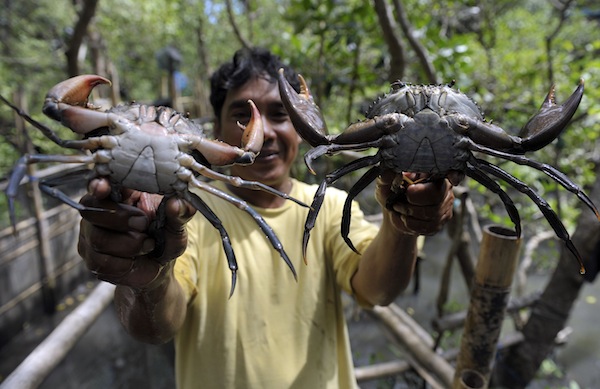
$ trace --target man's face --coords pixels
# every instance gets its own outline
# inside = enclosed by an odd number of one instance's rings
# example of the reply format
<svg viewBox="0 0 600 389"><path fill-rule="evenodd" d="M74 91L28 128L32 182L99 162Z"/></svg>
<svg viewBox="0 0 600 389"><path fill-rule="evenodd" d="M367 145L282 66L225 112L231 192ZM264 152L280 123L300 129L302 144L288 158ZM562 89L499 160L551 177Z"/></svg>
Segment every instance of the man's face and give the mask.
<svg viewBox="0 0 600 389"><path fill-rule="evenodd" d="M236 123L247 124L250 118L250 107L248 103L249 99L253 100L261 114L264 127L264 143L260 153L253 164L248 166L241 166L235 165L231 167L231 174L241 177L246 180L259 181L271 186L277 187L286 183L289 177L291 167L296 157L301 139L295 130L281 101L277 83L270 83L262 78L255 78L238 88L228 92L220 116L216 122L215 133L217 138L231 145L240 146L242 131Z"/></svg>

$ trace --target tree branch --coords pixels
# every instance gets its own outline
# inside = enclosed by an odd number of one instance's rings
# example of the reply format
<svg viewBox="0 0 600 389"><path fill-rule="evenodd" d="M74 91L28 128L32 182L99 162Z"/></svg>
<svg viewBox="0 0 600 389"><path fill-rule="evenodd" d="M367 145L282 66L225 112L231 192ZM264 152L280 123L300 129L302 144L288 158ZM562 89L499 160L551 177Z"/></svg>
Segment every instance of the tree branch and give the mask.
<svg viewBox="0 0 600 389"><path fill-rule="evenodd" d="M87 30L90 23L95 14L97 6L99 0L87 0L82 2L83 7L79 13L78 12L79 17L70 40L68 43L68 48L66 52L67 62L67 72L70 77L75 76L79 74L79 67L78 58L79 50L87 33Z"/></svg>
<svg viewBox="0 0 600 389"><path fill-rule="evenodd" d="M428 83L437 84L438 82L434 67L430 60L428 58L428 54L426 49L419 41L414 34L412 25L411 25L401 0L394 0L393 2L395 7L398 21L410 45L415 52L421 64L426 76Z"/></svg>
<svg viewBox="0 0 600 389"><path fill-rule="evenodd" d="M385 0L373 0L374 8L376 12L383 35L383 37L387 45L390 56L390 67L388 81L392 82L403 79L406 64L404 52L405 50L404 44L401 39L397 34L398 26L392 16L391 10Z"/></svg>
<svg viewBox="0 0 600 389"><path fill-rule="evenodd" d="M231 0L226 0L226 7L229 20L232 27L235 35L242 45L243 47L248 49L252 47L252 45L249 41L245 39L238 27L234 17L232 4Z"/></svg>

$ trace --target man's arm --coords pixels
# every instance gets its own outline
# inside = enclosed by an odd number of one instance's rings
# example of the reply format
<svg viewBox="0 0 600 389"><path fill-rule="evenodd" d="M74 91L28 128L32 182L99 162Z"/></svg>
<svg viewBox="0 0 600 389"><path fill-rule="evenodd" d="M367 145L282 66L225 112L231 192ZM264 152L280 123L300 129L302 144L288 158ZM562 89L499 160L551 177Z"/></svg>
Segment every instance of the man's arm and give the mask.
<svg viewBox="0 0 600 389"><path fill-rule="evenodd" d="M406 191L406 202L395 203L392 210L388 210L385 206L386 201L391 193L391 185L394 175L388 172L378 179L376 191L376 196L383 209L383 220L379 232L363 254L357 271L351 281L354 292L363 300L373 305L386 305L392 302L407 286L413 273L417 252L417 236L422 235L430 235L440 231L443 226L452 216L453 197L452 186L448 180L442 180L410 185Z"/></svg>
<svg viewBox="0 0 600 389"><path fill-rule="evenodd" d="M186 314L186 303L183 291L173 275L174 259L182 254L187 245L187 237L184 224L195 214L195 209L187 202L173 198L166 203L165 243L163 254L157 258L148 255L154 250L154 240L147 233L148 225L155 216L155 210L161 200L160 196L128 191L123 194L123 203L115 203L109 199L110 186L107 180L99 179L90 183L89 194L82 198L81 203L89 207L115 210L113 212L81 211L82 217L78 249L88 268L100 279L117 285L115 293L115 302L119 318L126 329L132 336L142 341L152 343L164 343L173 337L182 324Z"/></svg>

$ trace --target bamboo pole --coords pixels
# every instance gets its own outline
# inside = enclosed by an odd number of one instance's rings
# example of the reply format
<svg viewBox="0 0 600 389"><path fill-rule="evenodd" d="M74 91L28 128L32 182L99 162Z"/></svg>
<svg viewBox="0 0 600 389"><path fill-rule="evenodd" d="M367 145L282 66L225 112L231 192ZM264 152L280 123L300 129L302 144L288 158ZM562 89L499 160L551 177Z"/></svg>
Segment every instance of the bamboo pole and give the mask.
<svg viewBox="0 0 600 389"><path fill-rule="evenodd" d="M431 323L433 329L438 332L451 331L463 326L468 312L465 310L457 312L433 319ZM522 309L530 307L540 299L541 292L537 291L525 296L509 299L509 301L506 309L506 313L514 314Z"/></svg>
<svg viewBox="0 0 600 389"><path fill-rule="evenodd" d="M512 282L517 265L520 242L514 231L500 226L487 226L484 230L478 261L476 267L472 294L461 343L460 351L455 371L453 389L469 387L464 385L483 384L477 388L487 388L491 371L491 365L494 357L509 296ZM470 371L476 371L484 378L483 383L476 379ZM473 378L473 381L466 382L463 380Z"/></svg>
<svg viewBox="0 0 600 389"><path fill-rule="evenodd" d="M55 313L56 297L56 281L52 273L54 265L50 246L49 232L47 222L43 215L44 211L42 196L40 189L37 182L27 181L26 186L29 190L29 195L33 204L34 216L36 220L36 224L38 241L39 266L43 309L45 313L50 314ZM19 132L24 134L25 147L27 154L35 154L34 146L27 132L24 119L15 112L15 124ZM20 91L15 94L15 100L20 107L26 112L27 108L23 93ZM33 164L27 164L27 175L30 177L35 177L36 169Z"/></svg>
<svg viewBox="0 0 600 389"><path fill-rule="evenodd" d="M451 386L454 371L452 367L443 357L432 350L430 346L433 342L429 336L423 337L423 331L415 331L415 324L406 322L406 315L398 315L395 308L375 306L372 311L393 333L403 346L409 351L410 355L407 359L410 365L433 387L447 388Z"/></svg>
<svg viewBox="0 0 600 389"><path fill-rule="evenodd" d="M108 305L112 301L115 287L114 285L102 282L90 294L75 310L66 317L42 343L31 352L28 356L0 385L0 389L10 389L14 388L25 389L34 389L39 387L44 380L63 359L81 337Z"/></svg>
<svg viewBox="0 0 600 389"><path fill-rule="evenodd" d="M395 360L385 362L377 363L365 366L355 366L355 376L358 383L394 376L407 372L411 369L410 363L406 360ZM523 341L524 338L522 333L518 332L514 332L500 338L499 344L504 348L508 348ZM450 362L455 361L459 353L459 348L454 348L452 349L443 351L440 355L447 361Z"/></svg>

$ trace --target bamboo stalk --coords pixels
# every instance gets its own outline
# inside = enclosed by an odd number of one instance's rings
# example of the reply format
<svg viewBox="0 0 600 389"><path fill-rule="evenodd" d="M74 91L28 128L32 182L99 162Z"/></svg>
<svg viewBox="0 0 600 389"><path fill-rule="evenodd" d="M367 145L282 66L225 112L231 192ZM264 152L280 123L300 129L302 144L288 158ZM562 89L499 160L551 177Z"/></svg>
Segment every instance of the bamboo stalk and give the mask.
<svg viewBox="0 0 600 389"><path fill-rule="evenodd" d="M409 352L411 357L409 361L410 365L418 371L421 376L427 380L429 384L435 387L440 387L447 388L451 386L454 371L451 365L440 355L428 347L426 343L431 343L431 340L427 341L422 338L422 331L415 332L414 325L404 322L404 318L396 314L392 308L376 306L372 311L394 334L399 341ZM428 377L423 376L427 373Z"/></svg>
<svg viewBox="0 0 600 389"><path fill-rule="evenodd" d="M404 373L411 369L411 366L409 362L405 360L395 360L364 366L359 366L355 367L355 377L359 383L372 380L394 376ZM499 342L502 348L508 348L523 341L524 338L522 333L518 332L514 332L502 337ZM459 353L459 348L454 348L442 352L441 355L447 362L455 361Z"/></svg>
<svg viewBox="0 0 600 389"><path fill-rule="evenodd" d="M482 383L475 379L471 382L465 383L464 378L472 378L471 370L479 373L484 379L482 385L478 388L487 388L491 371L491 367L507 305L511 286L517 264L520 242L514 231L498 226L489 226L485 228L476 269L470 304L467 315L454 377L454 389L469 387L464 385L470 385Z"/></svg>
<svg viewBox="0 0 600 389"><path fill-rule="evenodd" d="M449 314L433 319L431 324L433 329L438 332L449 331L454 330L464 325L465 320L467 316L467 310L463 310L455 313ZM527 308L533 305L540 297L541 292L537 291L525 296L509 299L509 301L506 309L506 313L515 313L524 308Z"/></svg>

